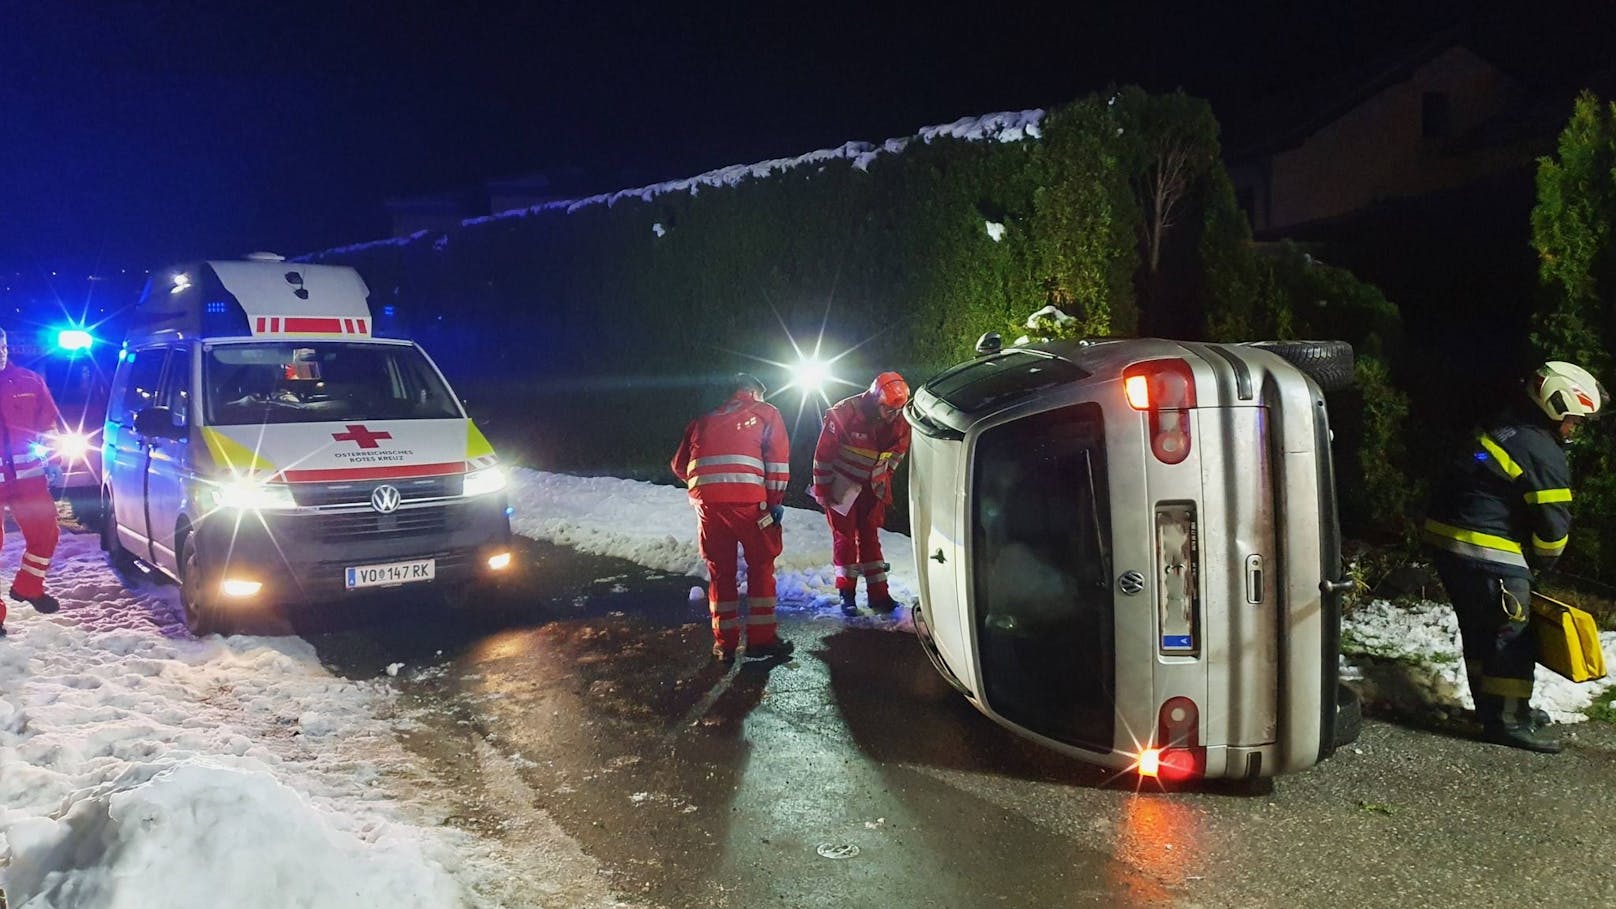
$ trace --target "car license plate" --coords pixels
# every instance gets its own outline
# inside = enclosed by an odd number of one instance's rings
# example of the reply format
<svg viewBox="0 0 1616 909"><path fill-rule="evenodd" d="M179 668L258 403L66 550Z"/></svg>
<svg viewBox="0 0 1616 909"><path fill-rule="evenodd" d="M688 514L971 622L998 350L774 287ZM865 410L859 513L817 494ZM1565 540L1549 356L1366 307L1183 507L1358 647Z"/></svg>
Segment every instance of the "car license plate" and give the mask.
<svg viewBox="0 0 1616 909"><path fill-rule="evenodd" d="M348 589L399 585L433 580L435 576L435 559L422 559L381 564L346 567L346 585Z"/></svg>

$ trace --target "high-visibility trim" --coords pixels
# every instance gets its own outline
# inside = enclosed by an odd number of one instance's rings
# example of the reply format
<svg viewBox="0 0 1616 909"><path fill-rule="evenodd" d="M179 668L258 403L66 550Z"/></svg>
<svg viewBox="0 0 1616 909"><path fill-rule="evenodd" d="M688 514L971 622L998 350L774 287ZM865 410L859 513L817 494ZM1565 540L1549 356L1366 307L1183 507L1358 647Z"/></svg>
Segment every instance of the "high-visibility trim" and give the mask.
<svg viewBox="0 0 1616 909"><path fill-rule="evenodd" d="M724 474L704 474L691 476L687 481L687 487L693 489L699 486L721 483L733 483L751 485L764 486L765 482L762 476L754 474L732 473Z"/></svg>
<svg viewBox="0 0 1616 909"><path fill-rule="evenodd" d="M1533 679L1506 678L1482 675L1479 679L1479 685L1481 693L1498 696L1530 699L1533 692Z"/></svg>
<svg viewBox="0 0 1616 909"><path fill-rule="evenodd" d="M41 477L45 476L45 470L43 466L35 466L28 468L20 468L14 470L15 475L18 480ZM0 475L0 487L4 486L5 479Z"/></svg>
<svg viewBox="0 0 1616 909"><path fill-rule="evenodd" d="M254 336L296 335L306 337L327 337L332 338L371 337L368 319L336 316L299 316L255 315L252 326Z"/></svg>
<svg viewBox="0 0 1616 909"><path fill-rule="evenodd" d="M1523 469L1517 465L1504 449L1500 446L1487 434L1481 434L1477 440L1511 480L1517 479L1523 474Z"/></svg>
<svg viewBox="0 0 1616 909"><path fill-rule="evenodd" d="M474 422L467 419L467 459L474 461L478 459L493 456L495 452L494 448Z"/></svg>
<svg viewBox="0 0 1616 909"><path fill-rule="evenodd" d="M294 483L422 477L451 475L464 473L464 461L429 464L298 470L285 470L280 475L285 481Z"/></svg>
<svg viewBox="0 0 1616 909"><path fill-rule="evenodd" d="M835 575L840 578L851 578L856 579L862 572L862 566L858 565L847 565L845 566L835 566Z"/></svg>
<svg viewBox="0 0 1616 909"><path fill-rule="evenodd" d="M1535 553L1544 554L1559 554L1565 549L1568 542L1568 535L1555 541L1543 541L1534 533L1531 538L1532 547Z"/></svg>
<svg viewBox="0 0 1616 909"><path fill-rule="evenodd" d="M687 474L703 467L736 465L754 467L760 471L764 470L764 462L761 458L747 455L732 454L710 456L690 459L687 466Z"/></svg>
<svg viewBox="0 0 1616 909"><path fill-rule="evenodd" d="M753 629L763 626L770 626L777 625L776 616L772 606L766 610L761 612L754 612L749 614L747 625L748 629Z"/></svg>
<svg viewBox="0 0 1616 909"><path fill-rule="evenodd" d="M789 484L789 480L768 480L765 487L771 491L784 491L788 489Z"/></svg>
<svg viewBox="0 0 1616 909"><path fill-rule="evenodd" d="M789 473L790 467L789 462L771 462L765 462L765 471L769 473Z"/></svg>
<svg viewBox="0 0 1616 909"><path fill-rule="evenodd" d="M258 471L274 471L275 465L240 443L213 428L203 428L201 434L205 444L216 463L236 473L244 473Z"/></svg>
<svg viewBox="0 0 1616 909"><path fill-rule="evenodd" d="M1565 488L1549 489L1530 491L1524 494L1524 500L1530 504L1543 504L1567 502L1573 501L1571 489Z"/></svg>
<svg viewBox="0 0 1616 909"><path fill-rule="evenodd" d="M1529 567L1519 545L1513 541L1497 536L1468 531L1428 519L1424 527L1423 539L1429 544L1461 556L1482 561L1522 568Z"/></svg>
<svg viewBox="0 0 1616 909"><path fill-rule="evenodd" d="M42 578L46 577L46 570L30 565L24 564L19 566L19 570Z"/></svg>
<svg viewBox="0 0 1616 909"><path fill-rule="evenodd" d="M34 564L43 568L48 568L51 564L51 558L37 555L25 551L23 558L23 562Z"/></svg>

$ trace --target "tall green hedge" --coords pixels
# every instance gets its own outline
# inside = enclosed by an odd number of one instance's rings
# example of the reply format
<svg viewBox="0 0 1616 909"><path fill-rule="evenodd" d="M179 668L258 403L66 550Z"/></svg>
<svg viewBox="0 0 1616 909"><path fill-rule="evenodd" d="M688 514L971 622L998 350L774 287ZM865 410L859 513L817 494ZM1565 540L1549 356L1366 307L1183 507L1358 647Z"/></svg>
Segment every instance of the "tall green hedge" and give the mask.
<svg viewBox="0 0 1616 909"><path fill-rule="evenodd" d="M1085 336L1130 336L1142 331L1229 341L1305 334L1346 338L1375 353L1386 310L1347 293L1341 312L1373 319L1374 333L1311 304L1348 288L1347 276L1289 271L1257 256L1219 157L1217 122L1204 100L1121 87L1048 111L1027 139L919 138L860 162L841 155L720 186L708 185L498 216L401 241L328 251L309 258L356 266L372 288L373 303L392 306L401 325L433 350L459 386L525 416L488 429L538 453L542 467L667 478L665 463L686 420L710 400L713 378L745 368L779 389L798 348L834 357L845 384L830 399L850 393L881 369L898 368L915 383L971 354L971 343L984 331L1021 332L1028 313L1050 304L1072 317L1063 330ZM775 396L793 427L794 474L805 477L823 401Z"/></svg>
<svg viewBox="0 0 1616 909"><path fill-rule="evenodd" d="M1616 342L1616 105L1585 91L1576 101L1570 119L1560 136L1556 154L1540 159L1537 177L1538 202L1532 213L1532 242L1539 255L1539 275L1543 293L1531 339L1540 358L1572 361L1590 370L1610 388L1613 378L1612 344ZM1563 564L1573 571L1616 583L1616 420L1608 416L1581 429L1572 444L1575 524Z"/></svg>

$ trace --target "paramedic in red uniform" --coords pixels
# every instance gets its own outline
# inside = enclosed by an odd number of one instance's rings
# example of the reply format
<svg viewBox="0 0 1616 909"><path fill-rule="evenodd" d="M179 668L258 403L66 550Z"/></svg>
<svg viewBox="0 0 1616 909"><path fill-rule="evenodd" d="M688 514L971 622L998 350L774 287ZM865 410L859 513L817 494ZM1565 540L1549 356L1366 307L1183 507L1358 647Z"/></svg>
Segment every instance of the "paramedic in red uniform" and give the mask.
<svg viewBox="0 0 1616 909"><path fill-rule="evenodd" d="M892 497L891 481L910 444L910 427L900 414L909 397L909 388L900 373L881 372L866 391L840 401L827 410L813 459L812 496L825 510L832 533L835 582L844 615L858 615L855 599L858 577L864 577L869 607L880 612L890 612L896 606L888 591L888 564L883 560L879 532Z"/></svg>
<svg viewBox="0 0 1616 909"><path fill-rule="evenodd" d="M10 363L4 330L0 330L0 500L9 508L25 539L25 552L8 594L12 599L30 603L41 613L57 612L59 602L44 591L44 581L58 541L57 511L46 480L45 436L56 429L60 420L58 409L41 375ZM4 634L3 621L7 610L0 599L0 635Z"/></svg>
<svg viewBox="0 0 1616 909"><path fill-rule="evenodd" d="M740 644L739 595L737 545L745 552L747 602L745 654L748 658L784 658L793 652L794 644L777 636L775 617L776 596L774 562L782 550L782 504L789 478L789 440L780 411L763 400L765 388L756 377L741 372L731 379L727 400L716 409L691 421L671 462L672 471L685 485L698 518L700 552L709 572L709 605L715 642L713 654L721 663L733 663Z"/></svg>

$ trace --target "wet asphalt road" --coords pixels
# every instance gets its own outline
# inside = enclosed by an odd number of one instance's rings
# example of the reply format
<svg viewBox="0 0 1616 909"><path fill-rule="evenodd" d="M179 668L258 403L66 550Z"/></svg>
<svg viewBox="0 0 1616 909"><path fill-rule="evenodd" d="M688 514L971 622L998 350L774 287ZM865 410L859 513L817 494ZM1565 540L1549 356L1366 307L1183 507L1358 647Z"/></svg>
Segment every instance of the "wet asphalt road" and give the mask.
<svg viewBox="0 0 1616 909"><path fill-rule="evenodd" d="M1214 786L1179 792L1135 791L1133 783L1027 744L979 715L937 676L911 635L845 625L840 619L783 616L782 633L798 642L794 660L724 669L711 661L704 605L687 602L693 580L524 540L520 573L510 589L452 615L430 607L377 606L334 622L299 622L333 671L373 679L393 663L405 664L395 681L423 728L405 735L422 764L465 808L453 821L491 836L517 836L529 811L569 834L632 902L673 907L1284 906L1616 906L1616 728L1601 723L1572 727L1566 753L1551 758L1477 744L1452 731L1370 718L1359 741L1313 769L1254 788Z"/></svg>

